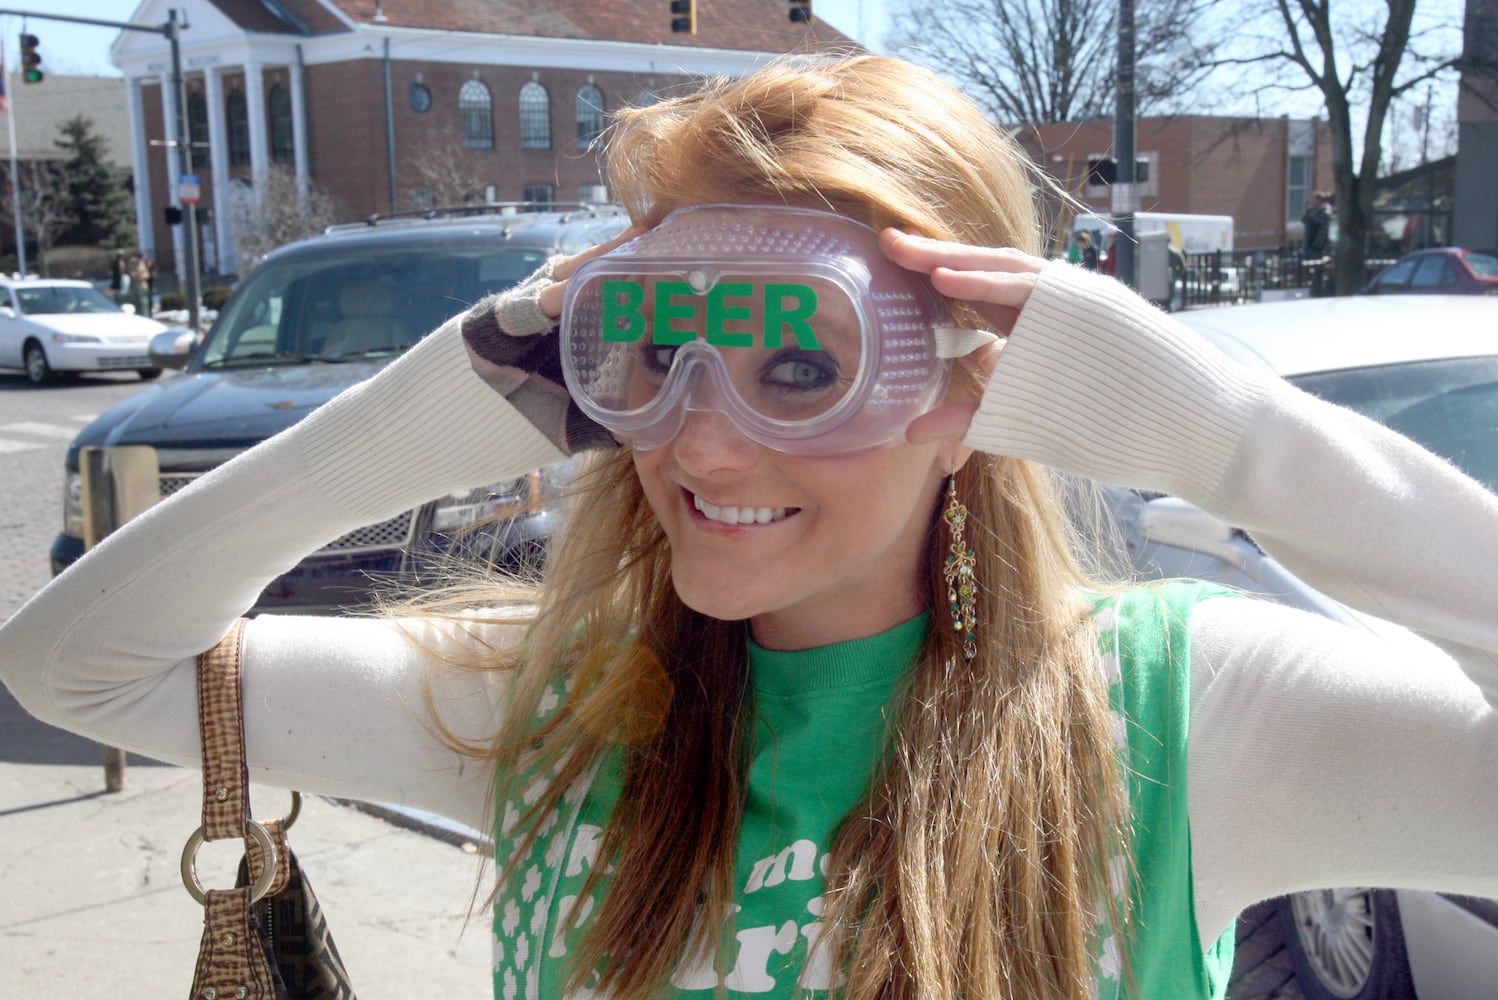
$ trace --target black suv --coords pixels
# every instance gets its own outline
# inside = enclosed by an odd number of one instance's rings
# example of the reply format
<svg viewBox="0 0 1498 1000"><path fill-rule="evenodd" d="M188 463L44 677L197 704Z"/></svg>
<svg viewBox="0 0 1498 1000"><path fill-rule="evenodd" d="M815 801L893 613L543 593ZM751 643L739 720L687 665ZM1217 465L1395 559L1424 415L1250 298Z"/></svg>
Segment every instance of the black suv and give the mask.
<svg viewBox="0 0 1498 1000"><path fill-rule="evenodd" d="M294 423L345 388L365 379L442 323L487 295L521 281L551 254L575 252L618 234L629 222L621 208L599 205L568 211L493 211L461 217L381 218L338 227L273 252L243 279L202 341L174 357L153 341L153 362L184 369L181 374L143 390L90 423L67 451L63 529L50 550L54 574L79 557L84 549L79 449L88 446L150 445L158 452L160 495L169 495L209 469ZM554 517L538 503L565 475L565 469L546 469L510 482L478 484L469 492L437 499L398 517L351 532L308 558L265 590L256 609L328 614L364 604L375 585L414 572L461 539L507 569L529 564L555 526Z"/></svg>

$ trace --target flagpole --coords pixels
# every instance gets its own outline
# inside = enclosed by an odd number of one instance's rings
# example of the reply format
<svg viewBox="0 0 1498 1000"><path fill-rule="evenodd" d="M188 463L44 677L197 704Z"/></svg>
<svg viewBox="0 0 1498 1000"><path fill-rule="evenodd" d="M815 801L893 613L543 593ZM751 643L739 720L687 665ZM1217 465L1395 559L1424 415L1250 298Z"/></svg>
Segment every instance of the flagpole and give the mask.
<svg viewBox="0 0 1498 1000"><path fill-rule="evenodd" d="M19 273L23 279L27 274L17 156L17 143L15 125L14 99L11 93L8 64L4 52L5 38L9 37L10 27L9 14L5 18L4 36L0 38L0 76L4 76L0 84L6 99L6 115L8 126L10 161L9 169Z"/></svg>

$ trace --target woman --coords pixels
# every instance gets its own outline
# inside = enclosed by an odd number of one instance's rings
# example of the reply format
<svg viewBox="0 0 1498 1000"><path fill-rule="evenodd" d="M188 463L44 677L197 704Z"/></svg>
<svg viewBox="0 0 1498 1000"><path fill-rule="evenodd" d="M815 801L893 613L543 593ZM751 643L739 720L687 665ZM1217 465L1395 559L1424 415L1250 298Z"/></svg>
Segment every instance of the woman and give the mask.
<svg viewBox="0 0 1498 1000"><path fill-rule="evenodd" d="M593 454L543 589L521 595L484 580L380 620L256 618L244 632L246 726L254 778L307 791L404 802L495 830L500 879L494 900L495 996L833 993L849 996L1221 996L1240 908L1284 891L1336 884L1405 885L1498 896L1498 798L1489 776L1498 748L1495 594L1495 498L1401 437L1232 364L1114 282L1041 259L1023 157L934 75L893 59L785 63L623 116L610 148L611 182L638 226L610 245L561 261L446 325L385 371L126 526L38 595L0 630L5 683L39 717L172 762L196 761L194 654L216 643L267 582L329 539L444 492L503 478L587 449ZM858 415L809 439L775 405L849 383L802 342L746 383L723 328L676 317L659 250L697 211L821 210L874 228L882 256L946 299L916 308L936 350L961 357L947 385L885 441ZM1452 655L1412 655L1313 616L1189 585L1122 591L1088 578L1045 467L1183 496L1249 529L1285 563L1328 593L1418 629ZM769 287L832 288L820 249L774 275L752 268L718 309L797 316ZM882 352L855 289L832 332ZM579 320L607 279L612 325ZM1373 781L1398 809L1368 817L1363 798ZM788 350L792 320L762 330ZM838 250L879 272L878 251ZM959 327L1005 335L1003 351ZM823 445L853 426L862 444ZM178 622L169 636L140 623Z"/></svg>

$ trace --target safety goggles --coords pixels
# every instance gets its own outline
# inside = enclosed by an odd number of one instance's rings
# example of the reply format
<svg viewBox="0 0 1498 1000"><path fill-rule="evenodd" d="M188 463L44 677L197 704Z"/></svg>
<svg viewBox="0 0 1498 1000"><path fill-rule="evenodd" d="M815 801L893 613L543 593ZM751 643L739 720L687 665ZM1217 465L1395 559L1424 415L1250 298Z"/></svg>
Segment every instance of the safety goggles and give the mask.
<svg viewBox="0 0 1498 1000"><path fill-rule="evenodd" d="M880 252L874 230L830 212L779 206L704 205L677 210L645 234L581 266L568 281L560 324L562 360L567 387L583 412L640 451L662 447L678 433L689 411L723 413L746 437L777 451L808 455L847 454L901 441L910 422L939 403L948 383L953 353L938 348L938 332L952 332L946 303L925 278L891 262ZM975 346L959 337L961 354Z"/></svg>

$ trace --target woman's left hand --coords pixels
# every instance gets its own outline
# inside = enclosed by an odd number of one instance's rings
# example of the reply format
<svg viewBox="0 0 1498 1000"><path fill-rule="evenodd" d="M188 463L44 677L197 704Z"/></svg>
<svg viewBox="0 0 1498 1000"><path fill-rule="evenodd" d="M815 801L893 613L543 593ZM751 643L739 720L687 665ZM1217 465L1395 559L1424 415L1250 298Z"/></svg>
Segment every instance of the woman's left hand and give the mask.
<svg viewBox="0 0 1498 1000"><path fill-rule="evenodd" d="M908 269L928 275L936 290L949 298L963 300L972 306L993 331L1007 338L1047 262L1013 248L985 248L909 234L893 229L885 229L879 236L881 248L888 258ZM906 436L911 444L939 440L962 440L979 403L979 398L951 398L911 423ZM1001 342L979 350L961 360L961 364L979 373L980 384L985 383L1003 347Z"/></svg>

